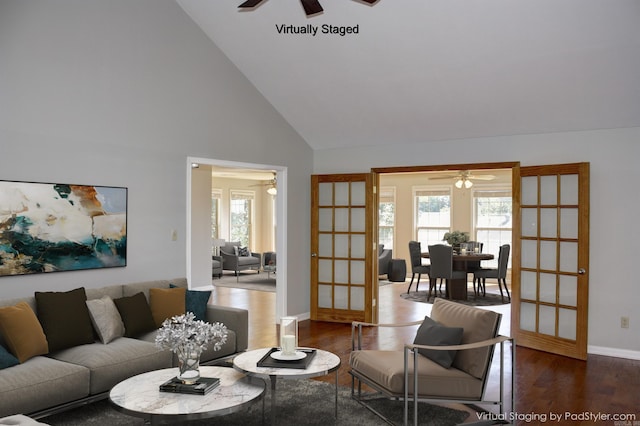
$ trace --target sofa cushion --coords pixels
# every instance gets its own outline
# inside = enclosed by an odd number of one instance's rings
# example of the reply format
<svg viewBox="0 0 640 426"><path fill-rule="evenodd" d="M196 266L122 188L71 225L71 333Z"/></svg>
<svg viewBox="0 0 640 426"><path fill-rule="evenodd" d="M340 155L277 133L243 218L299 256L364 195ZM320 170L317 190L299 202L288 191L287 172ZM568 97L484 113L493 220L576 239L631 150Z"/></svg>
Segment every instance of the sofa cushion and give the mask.
<svg viewBox="0 0 640 426"><path fill-rule="evenodd" d="M6 343L7 347L12 353L21 363L35 356L48 353L48 343L42 327L31 307L25 302L20 302L15 305L0 308L0 332L3 336Z"/></svg>
<svg viewBox="0 0 640 426"><path fill-rule="evenodd" d="M9 353L7 349L0 345L0 370L19 364L19 360L14 356L10 353Z"/></svg>
<svg viewBox="0 0 640 426"><path fill-rule="evenodd" d="M160 327L165 319L170 318L177 315L181 315L185 313L186 289L182 288L153 288L149 290L149 304L156 327Z"/></svg>
<svg viewBox="0 0 640 426"><path fill-rule="evenodd" d="M85 367L63 362L44 356L36 356L21 364L2 371L2 380L0 380L0 417L21 413L27 414L46 409L61 404L71 402L89 395L89 370Z"/></svg>
<svg viewBox="0 0 640 426"><path fill-rule="evenodd" d="M119 312L125 327L125 337L135 337L155 329L156 327L148 302L143 293L140 292L134 295L115 299L114 302Z"/></svg>
<svg viewBox="0 0 640 426"><path fill-rule="evenodd" d="M90 372L90 394L95 395L109 390L116 384L125 379L144 372L171 367L171 352L159 349L152 343L124 337L115 340L106 345L98 343L71 348L58 352L53 355L57 360L86 367Z"/></svg>
<svg viewBox="0 0 640 426"><path fill-rule="evenodd" d="M447 327L438 323L427 316L418 329L413 343L418 345L441 346L458 345L461 341L464 330L460 327ZM448 368L452 365L457 351L453 350L447 351L424 349L419 348L417 352L442 366Z"/></svg>
<svg viewBox="0 0 640 426"><path fill-rule="evenodd" d="M67 292L35 292L37 314L47 339L50 352L70 347L94 342L93 328L86 303L86 295L84 286Z"/></svg>
<svg viewBox="0 0 640 426"><path fill-rule="evenodd" d="M116 338L124 336L125 328L118 310L112 298L104 295L101 299L86 300L92 322L100 340L103 344L107 344Z"/></svg>
<svg viewBox="0 0 640 426"><path fill-rule="evenodd" d="M211 295L211 291L190 290L186 290L185 303L185 311L194 313L197 320L206 321L206 312L208 301ZM177 288L174 283L170 284L170 288Z"/></svg>

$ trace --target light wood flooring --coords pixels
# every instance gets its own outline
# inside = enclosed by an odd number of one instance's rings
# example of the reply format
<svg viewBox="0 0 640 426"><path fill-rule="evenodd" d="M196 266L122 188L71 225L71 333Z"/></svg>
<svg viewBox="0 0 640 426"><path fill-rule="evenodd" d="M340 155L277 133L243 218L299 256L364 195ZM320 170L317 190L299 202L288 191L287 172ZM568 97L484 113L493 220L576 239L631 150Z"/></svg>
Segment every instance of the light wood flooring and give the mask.
<svg viewBox="0 0 640 426"><path fill-rule="evenodd" d="M636 425L640 424L640 361L594 355L590 355L586 362L524 348L518 347L516 353L516 410L509 410L522 418L517 424L539 424L543 421L527 421L538 416L546 416L546 422L551 422L550 413L561 413L563 421L556 424L601 424L614 425L613 421L574 420L565 418L566 414L580 416L602 413L607 414L635 414ZM211 303L249 309L249 349L277 345L277 329L275 317L275 293L229 288L214 288ZM318 347L332 352L341 357L342 364L339 370L339 385L350 386L352 377L348 374L348 359L351 348L351 324L310 321L301 321L299 325L300 346ZM401 282L380 287L380 322L405 322L421 319L428 314L431 305L403 300L399 296L408 286ZM395 330L367 334L365 340L367 347L400 349L405 341L412 341L415 329L402 332ZM491 308L501 311L503 315L501 334L509 335L509 305ZM497 390L497 381L492 378L489 385L489 391ZM466 422L477 420L474 413ZM320 380L333 381L333 375ZM487 291L492 290L487 282Z"/></svg>

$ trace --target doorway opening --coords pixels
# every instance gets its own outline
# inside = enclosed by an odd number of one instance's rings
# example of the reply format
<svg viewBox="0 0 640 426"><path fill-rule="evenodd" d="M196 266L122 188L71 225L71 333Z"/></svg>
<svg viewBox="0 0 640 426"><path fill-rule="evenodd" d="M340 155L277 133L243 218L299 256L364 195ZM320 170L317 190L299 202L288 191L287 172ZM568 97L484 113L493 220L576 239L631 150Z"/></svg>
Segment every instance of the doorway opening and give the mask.
<svg viewBox="0 0 640 426"><path fill-rule="evenodd" d="M377 176L379 191L379 218L376 228L378 243L392 249L394 259L405 259L409 276L411 275L408 241L420 241L422 246L441 243L445 232L457 230L469 233L469 239L476 241L484 240L485 252L497 252L501 244L514 245L514 235L512 231L512 211L505 220L498 221L489 214L482 215L479 210L480 200L494 195L512 201L513 170L520 165L516 161L496 163L456 164L449 165L378 168L372 170ZM426 204L432 197L442 201L441 209L430 209ZM508 303L506 311L501 304L499 310L508 317L512 306ZM504 321L503 326L509 327L509 321ZM495 223L482 223L493 219ZM513 280L507 279L511 287ZM490 267L495 266L487 264L482 266ZM398 208L404 206L409 208Z"/></svg>
<svg viewBox="0 0 640 426"><path fill-rule="evenodd" d="M265 246L274 247L278 257L277 283L276 288L275 318L286 316L287 296L287 250L285 242L287 233L286 214L287 184L287 168L282 166L237 162L188 156L186 165L187 175L187 229L186 233L187 247L187 277L191 288L212 286L212 255L217 248L213 247L213 234L217 233L215 240L224 239L230 241L234 236L249 242L253 239L257 239L250 222L260 213L256 211L251 215L246 227L239 226L237 219L233 225L228 214L224 216L224 223L213 224L214 218L212 206L214 202L214 170L219 174L226 173L230 175L251 171L254 175L252 182L256 187L250 186L243 192L257 194L273 205L273 226L266 230L261 226L262 232L267 232Z"/></svg>

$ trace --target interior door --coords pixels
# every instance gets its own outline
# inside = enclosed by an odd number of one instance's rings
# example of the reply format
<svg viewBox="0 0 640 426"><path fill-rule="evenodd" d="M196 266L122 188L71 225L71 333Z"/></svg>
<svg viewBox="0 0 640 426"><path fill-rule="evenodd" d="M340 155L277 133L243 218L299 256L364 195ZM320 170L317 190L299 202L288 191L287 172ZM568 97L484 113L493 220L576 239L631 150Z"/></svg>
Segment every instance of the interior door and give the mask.
<svg viewBox="0 0 640 426"><path fill-rule="evenodd" d="M585 360L587 356L588 288L589 254L589 163L584 163L514 168L514 228L516 237L512 260L513 266L512 334L518 345Z"/></svg>
<svg viewBox="0 0 640 426"><path fill-rule="evenodd" d="M377 213L374 189L375 174L371 173L360 174L312 175L311 238L311 320L317 320L339 322L364 321L373 322L377 321L377 280L373 280L377 262L373 262L375 249L374 222Z"/></svg>

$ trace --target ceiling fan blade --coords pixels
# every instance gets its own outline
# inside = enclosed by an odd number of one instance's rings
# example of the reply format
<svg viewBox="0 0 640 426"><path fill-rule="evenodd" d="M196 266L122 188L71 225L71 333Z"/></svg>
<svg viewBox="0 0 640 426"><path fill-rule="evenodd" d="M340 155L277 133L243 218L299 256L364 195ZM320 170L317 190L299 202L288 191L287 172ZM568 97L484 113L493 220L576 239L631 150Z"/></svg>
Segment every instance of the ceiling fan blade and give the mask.
<svg viewBox="0 0 640 426"><path fill-rule="evenodd" d="M372 4L378 1L379 0L359 0L365 2L369 4Z"/></svg>
<svg viewBox="0 0 640 426"><path fill-rule="evenodd" d="M495 176L491 175L469 175L468 178L474 180L494 180L495 178Z"/></svg>
<svg viewBox="0 0 640 426"><path fill-rule="evenodd" d="M303 6L307 16L319 13L323 11L323 9L321 5L318 1L319 0L301 0L301 2Z"/></svg>
<svg viewBox="0 0 640 426"><path fill-rule="evenodd" d="M256 6L265 0L248 0L237 7L242 8L251 8Z"/></svg>
<svg viewBox="0 0 640 426"><path fill-rule="evenodd" d="M457 178L460 176L458 175L445 175L441 176L437 176L427 178L430 180L435 180L450 179Z"/></svg>

